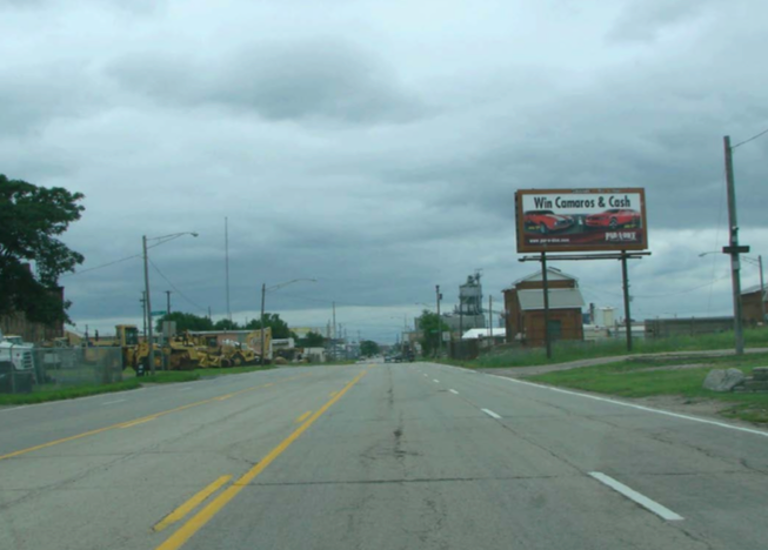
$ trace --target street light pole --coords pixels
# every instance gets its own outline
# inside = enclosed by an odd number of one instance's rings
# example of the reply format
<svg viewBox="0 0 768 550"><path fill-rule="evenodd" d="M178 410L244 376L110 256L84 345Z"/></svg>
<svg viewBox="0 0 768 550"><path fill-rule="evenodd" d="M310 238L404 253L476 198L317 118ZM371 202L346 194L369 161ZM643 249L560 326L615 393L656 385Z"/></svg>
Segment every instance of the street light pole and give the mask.
<svg viewBox="0 0 768 550"><path fill-rule="evenodd" d="M155 352L153 342L153 336L152 315L148 265L149 262L148 257L147 237L143 234L142 239L145 287L145 300L147 327L147 333L149 348L148 356L151 374L154 375L156 371L155 366ZM149 240L160 241L152 247L157 246L185 235L198 236L197 232L185 232L155 237Z"/></svg>
<svg viewBox="0 0 768 550"><path fill-rule="evenodd" d="M147 327L148 343L149 347L148 356L149 365L151 374L155 376L155 361L153 339L153 329L152 322L150 289L149 282L148 262L147 243L147 238L144 234L142 238L144 267L145 289L145 302L147 321Z"/></svg>
<svg viewBox="0 0 768 550"><path fill-rule="evenodd" d="M261 352L262 356L261 360L263 365L266 353L265 346L265 297L267 291L274 291L297 282L318 282L313 278L311 279L295 279L285 282L277 284L267 288L265 283L262 284L261 300ZM335 326L335 301L334 303L334 324ZM334 334L336 330L334 325Z"/></svg>

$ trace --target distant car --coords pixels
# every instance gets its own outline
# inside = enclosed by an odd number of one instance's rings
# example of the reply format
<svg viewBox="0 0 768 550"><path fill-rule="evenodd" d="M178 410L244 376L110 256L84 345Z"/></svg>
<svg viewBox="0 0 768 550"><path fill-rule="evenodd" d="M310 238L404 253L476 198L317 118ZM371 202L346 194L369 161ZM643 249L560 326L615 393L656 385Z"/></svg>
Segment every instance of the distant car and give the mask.
<svg viewBox="0 0 768 550"><path fill-rule="evenodd" d="M586 227L616 229L616 228L629 225L638 225L641 219L638 211L630 209L613 208L598 214L586 215L585 222Z"/></svg>
<svg viewBox="0 0 768 550"><path fill-rule="evenodd" d="M384 358L386 363L389 363L393 361L393 358L390 356L385 356L385 358Z"/></svg>
<svg viewBox="0 0 768 550"><path fill-rule="evenodd" d="M555 214L552 210L531 210L524 213L524 224L526 229L530 231L537 231L544 234L554 231L561 231L569 228L575 223L571 216Z"/></svg>

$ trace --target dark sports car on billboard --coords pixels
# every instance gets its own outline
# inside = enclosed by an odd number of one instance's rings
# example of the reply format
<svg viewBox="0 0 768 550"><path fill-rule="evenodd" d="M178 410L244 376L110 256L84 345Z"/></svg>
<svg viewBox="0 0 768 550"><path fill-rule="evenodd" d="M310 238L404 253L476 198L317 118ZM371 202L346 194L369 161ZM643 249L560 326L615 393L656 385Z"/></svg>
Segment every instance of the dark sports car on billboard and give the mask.
<svg viewBox="0 0 768 550"><path fill-rule="evenodd" d="M594 214L586 216L585 223L586 227L616 229L616 228L629 225L639 225L641 220L640 212L632 209L627 209L613 208L605 211L599 214Z"/></svg>
<svg viewBox="0 0 768 550"><path fill-rule="evenodd" d="M531 231L537 231L543 234L553 231L565 230L574 224L573 219L569 216L556 214L550 210L531 210L524 213L524 221L526 230Z"/></svg>

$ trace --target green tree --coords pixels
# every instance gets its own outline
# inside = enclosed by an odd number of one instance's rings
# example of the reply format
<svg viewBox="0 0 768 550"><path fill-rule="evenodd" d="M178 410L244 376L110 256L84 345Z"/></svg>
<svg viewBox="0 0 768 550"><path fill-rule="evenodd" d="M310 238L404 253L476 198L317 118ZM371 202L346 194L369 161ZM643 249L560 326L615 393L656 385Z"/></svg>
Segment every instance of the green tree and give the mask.
<svg viewBox="0 0 768 550"><path fill-rule="evenodd" d="M231 321L228 317L217 321L213 326L214 330L241 330L242 327L235 321Z"/></svg>
<svg viewBox="0 0 768 550"><path fill-rule="evenodd" d="M62 188L46 188L37 186L21 180L11 180L0 173L0 290L0 314L22 311L30 321L46 323L71 322L66 312L71 303L67 301L63 302L58 291L58 278L64 273L74 271L76 266L83 263L85 257L70 249L57 237L66 231L70 223L80 219L84 207L77 203L85 197L80 193L74 193ZM33 263L34 272L30 267Z"/></svg>
<svg viewBox="0 0 768 550"><path fill-rule="evenodd" d="M421 340L423 355L426 357L432 355L437 348L439 343L440 333L440 327L445 332L450 332L450 327L441 319L439 319L437 314L424 309L421 316L417 320L419 330L423 331L423 336Z"/></svg>
<svg viewBox="0 0 768 550"><path fill-rule="evenodd" d="M360 344L360 352L362 356L369 357L374 356L380 354L380 348L379 344L373 341L369 340L363 340Z"/></svg>
<svg viewBox="0 0 768 550"><path fill-rule="evenodd" d="M272 329L272 337L281 339L286 338L290 338L292 334L288 325L285 321L280 318L279 314L275 314L265 313L264 318L265 321L264 326ZM261 329L261 323L259 319L253 319L244 327L249 330L256 330Z"/></svg>
<svg viewBox="0 0 768 550"><path fill-rule="evenodd" d="M162 316L156 321L156 329L158 332L162 330L162 323L165 321L172 321L176 322L176 328L179 333L187 330L192 331L200 331L213 330L214 326L212 321L208 317L195 315L191 313L177 312L173 312Z"/></svg>
<svg viewBox="0 0 768 550"><path fill-rule="evenodd" d="M325 343L325 338L321 334L311 331L310 330L304 338L298 339L298 347L323 347Z"/></svg>

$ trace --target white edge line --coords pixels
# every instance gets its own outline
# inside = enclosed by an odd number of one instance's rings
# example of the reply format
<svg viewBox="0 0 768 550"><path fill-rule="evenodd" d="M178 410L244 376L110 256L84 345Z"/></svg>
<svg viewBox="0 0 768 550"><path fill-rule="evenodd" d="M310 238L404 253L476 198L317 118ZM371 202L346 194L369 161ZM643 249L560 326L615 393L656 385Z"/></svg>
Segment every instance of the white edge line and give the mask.
<svg viewBox="0 0 768 550"><path fill-rule="evenodd" d="M178 391L185 391L190 390L193 388L191 387L182 387L184 388L179 388Z"/></svg>
<svg viewBox="0 0 768 550"><path fill-rule="evenodd" d="M613 404L677 418L716 426L761 436L768 437L768 431L762 431L733 425L703 418L668 411L602 397L570 390L539 384L493 374L486 374L489 376L502 379L513 383L520 384L565 394Z"/></svg>
<svg viewBox="0 0 768 550"><path fill-rule="evenodd" d="M110 401L102 403L100 404L103 406L115 404L127 401L127 399L120 399L118 400Z"/></svg>
<svg viewBox="0 0 768 550"><path fill-rule="evenodd" d="M664 519L670 521L676 521L683 520L684 518L658 503L605 474L598 472L589 472L590 476L655 514Z"/></svg>
<svg viewBox="0 0 768 550"><path fill-rule="evenodd" d="M485 413L493 418L497 419L501 419L502 417L496 413L488 409L482 408L481 410Z"/></svg>
<svg viewBox="0 0 768 550"><path fill-rule="evenodd" d="M449 389L449 393L450 392L456 395L459 395L459 392L453 389Z"/></svg>
<svg viewBox="0 0 768 550"><path fill-rule="evenodd" d="M435 383L439 383L439 380L435 379L433 379L434 384Z"/></svg>

